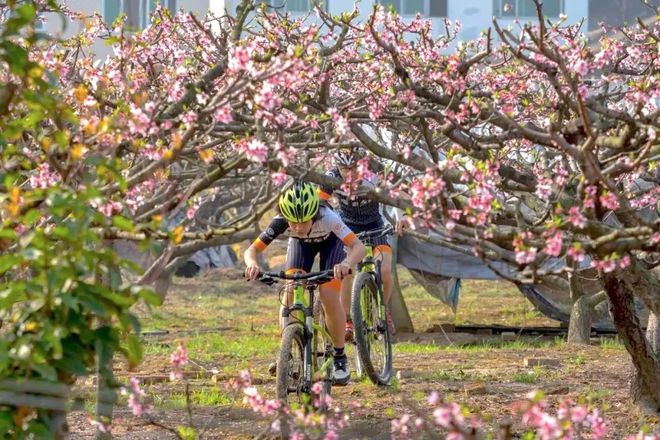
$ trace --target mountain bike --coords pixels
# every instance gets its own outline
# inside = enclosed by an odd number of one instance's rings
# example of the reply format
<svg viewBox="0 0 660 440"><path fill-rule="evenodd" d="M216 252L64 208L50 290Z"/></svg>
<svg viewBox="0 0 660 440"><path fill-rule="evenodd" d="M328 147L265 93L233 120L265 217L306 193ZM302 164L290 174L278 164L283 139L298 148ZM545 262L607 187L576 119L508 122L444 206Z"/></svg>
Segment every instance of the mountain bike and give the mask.
<svg viewBox="0 0 660 440"><path fill-rule="evenodd" d="M357 368L358 374L365 373L374 384L387 385L391 379L392 373L392 348L390 332L387 323L381 269L381 261L375 259L373 246L367 244L369 238L384 236L392 232L392 227L389 225L384 228L372 231L367 231L357 234L358 238L365 244L366 254L364 258L358 265L358 272L353 283L351 302L351 311L357 355Z"/></svg>
<svg viewBox="0 0 660 440"><path fill-rule="evenodd" d="M307 410L317 409L322 411L326 409L327 397L331 392L334 364L332 340L325 326L325 319L319 299L314 297L317 287L335 278L332 270L297 274L287 274L283 272L266 272L260 275L259 281L269 285L276 283L280 280L293 282L293 303L288 307L285 300L281 315L286 319L291 318L282 333L276 374L277 398L285 405L293 403L289 401L289 394L296 395L296 403ZM318 390L313 388L317 381L321 384Z"/></svg>

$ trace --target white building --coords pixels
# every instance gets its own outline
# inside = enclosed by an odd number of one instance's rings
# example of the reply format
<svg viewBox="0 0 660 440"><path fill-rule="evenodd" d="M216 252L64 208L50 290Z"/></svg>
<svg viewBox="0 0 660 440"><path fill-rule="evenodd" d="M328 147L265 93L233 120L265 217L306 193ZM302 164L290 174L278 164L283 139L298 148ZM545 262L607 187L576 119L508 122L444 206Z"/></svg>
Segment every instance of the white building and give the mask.
<svg viewBox="0 0 660 440"><path fill-rule="evenodd" d="M459 39L466 40L478 38L481 32L491 26L493 16L505 27L517 17L523 22L536 20L536 12L533 0L362 0L358 3L361 19L368 17L376 3L393 7L402 17L410 19L418 13L434 22L434 30L438 33L443 32L443 23L445 18L463 23ZM71 9L89 15L98 12L110 23L120 14L126 14L128 23L135 28L143 28L149 24L150 14L159 4L172 10L182 9L187 12L192 12L201 17L210 11L217 15L228 13L234 15L240 0L62 0ZM574 23L584 19L583 29L585 33L590 30L596 29L600 20L616 21L617 25L629 18L623 15L638 15L645 12L651 16L652 9L637 5L638 0L543 0L545 15L551 18L558 18L560 14L565 14L570 22ZM309 14L315 1L321 1L325 9L334 15L354 8L354 0L263 0L263 2L283 12L288 12L295 16L309 16L310 23L316 19L315 14ZM62 21L57 17L47 17L43 27L47 32L58 33L62 30ZM98 56L102 57L109 52L109 47L99 40L94 48ZM609 10L628 12L611 18L605 13ZM70 35L79 30L70 26L63 35ZM653 4L660 3L660 0L649 0ZM588 21L593 14L592 22ZM605 7L611 3L611 7Z"/></svg>

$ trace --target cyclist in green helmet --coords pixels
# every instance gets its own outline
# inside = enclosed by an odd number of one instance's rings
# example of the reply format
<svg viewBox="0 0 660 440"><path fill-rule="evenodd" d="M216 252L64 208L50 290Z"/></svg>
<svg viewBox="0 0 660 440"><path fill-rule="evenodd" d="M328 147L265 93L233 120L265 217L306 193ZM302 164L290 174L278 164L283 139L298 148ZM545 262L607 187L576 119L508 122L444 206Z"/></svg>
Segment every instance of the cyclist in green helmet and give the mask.
<svg viewBox="0 0 660 440"><path fill-rule="evenodd" d="M344 348L344 332L345 314L340 297L341 281L365 255L365 247L333 210L325 206L321 206L317 187L311 183L299 181L281 194L278 205L279 213L244 253L247 280L255 280L260 272L257 262L257 254L263 251L278 236L285 233L289 236L286 265L286 273L310 272L316 256L320 257L320 270L334 270L335 279L320 286L320 296L326 316L328 329L333 341L335 362L334 381L336 385L346 385L349 381L350 373Z"/></svg>

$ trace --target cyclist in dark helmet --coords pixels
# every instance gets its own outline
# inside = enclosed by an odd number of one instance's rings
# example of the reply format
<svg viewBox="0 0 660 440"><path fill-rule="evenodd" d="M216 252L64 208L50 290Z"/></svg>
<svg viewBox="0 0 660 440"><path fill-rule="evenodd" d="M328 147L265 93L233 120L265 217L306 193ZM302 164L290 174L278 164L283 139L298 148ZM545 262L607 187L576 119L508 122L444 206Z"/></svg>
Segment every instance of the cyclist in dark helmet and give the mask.
<svg viewBox="0 0 660 440"><path fill-rule="evenodd" d="M320 194L321 199L328 201L334 194L338 202L337 209L339 216L348 227L355 233L382 229L385 221L381 212L381 207L379 203L368 198L364 192L359 190L349 194L341 190L334 190L329 187L323 187ZM392 265L392 250L388 236L368 238L368 242L374 249L374 256L381 261L384 296L388 325L394 334L394 327L389 306L393 286ZM325 174L344 180L352 181L358 177L357 168L358 162L366 156L362 149L352 149L350 150L341 150L334 155L334 167ZM345 336L347 341L353 341L353 324L349 314L350 310L351 292L353 277L349 275L342 281L342 300L347 313L345 329ZM375 188L378 183L377 177L373 177L359 181L360 186L370 189ZM400 231L405 223L397 220L396 230Z"/></svg>

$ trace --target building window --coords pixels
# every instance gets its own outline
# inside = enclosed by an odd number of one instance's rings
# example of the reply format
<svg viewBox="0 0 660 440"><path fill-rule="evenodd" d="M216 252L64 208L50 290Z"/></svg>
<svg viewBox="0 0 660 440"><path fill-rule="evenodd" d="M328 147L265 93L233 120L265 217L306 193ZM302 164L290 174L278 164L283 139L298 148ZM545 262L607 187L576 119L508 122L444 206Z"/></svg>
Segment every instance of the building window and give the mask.
<svg viewBox="0 0 660 440"><path fill-rule="evenodd" d="M108 23L112 23L120 15L125 14L127 18L126 23L129 27L138 28L145 28L149 25L151 15L156 9L159 4L163 7L168 9L172 12L176 12L177 0L103 0L103 14L104 20Z"/></svg>
<svg viewBox="0 0 660 440"><path fill-rule="evenodd" d="M494 0L494 15L499 18L528 17L536 17L537 13L535 4L533 0ZM564 12L564 0L543 0L543 14L547 17L557 17Z"/></svg>
<svg viewBox="0 0 660 440"><path fill-rule="evenodd" d="M413 16L419 13L423 16L428 17L447 17L447 0L379 0L379 2L386 10L391 8L400 15L405 16Z"/></svg>

